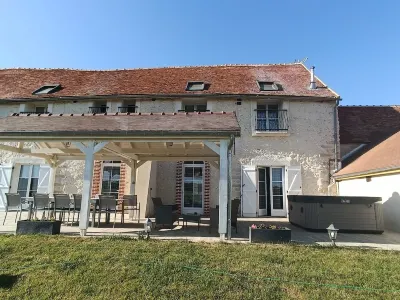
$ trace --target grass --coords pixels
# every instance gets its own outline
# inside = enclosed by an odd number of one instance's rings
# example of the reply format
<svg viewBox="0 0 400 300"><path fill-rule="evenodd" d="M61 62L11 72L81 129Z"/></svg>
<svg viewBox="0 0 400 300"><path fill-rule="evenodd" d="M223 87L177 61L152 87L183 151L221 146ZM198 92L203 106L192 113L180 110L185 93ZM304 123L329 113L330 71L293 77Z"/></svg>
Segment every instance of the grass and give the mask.
<svg viewBox="0 0 400 300"><path fill-rule="evenodd" d="M0 299L140 299L233 299L400 299L400 253L396 252L339 248L335 249L313 246L233 244L209 244L182 242L150 241L139 241L128 238L86 238L31 236L0 236Z"/></svg>

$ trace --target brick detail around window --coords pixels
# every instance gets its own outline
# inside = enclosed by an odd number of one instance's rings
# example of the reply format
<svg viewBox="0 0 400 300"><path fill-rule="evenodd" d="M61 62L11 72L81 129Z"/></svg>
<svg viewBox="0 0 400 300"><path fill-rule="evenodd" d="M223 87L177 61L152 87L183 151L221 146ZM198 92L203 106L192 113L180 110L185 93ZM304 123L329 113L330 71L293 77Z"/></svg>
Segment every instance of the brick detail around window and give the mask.
<svg viewBox="0 0 400 300"><path fill-rule="evenodd" d="M121 199L125 193L126 183L126 172L127 170L126 165L125 163L121 163L120 168L120 180L119 185L118 198Z"/></svg>
<svg viewBox="0 0 400 300"><path fill-rule="evenodd" d="M205 162L204 181L204 214L205 216L209 216L210 214L210 190L211 186L210 177L211 177L210 170L210 164L207 162Z"/></svg>
<svg viewBox="0 0 400 300"><path fill-rule="evenodd" d="M96 160L94 163L94 168L92 182L92 186L91 195L92 197L96 197L99 193L100 195L100 190L102 171L102 161Z"/></svg>
<svg viewBox="0 0 400 300"><path fill-rule="evenodd" d="M179 213L181 213L182 194L182 185L183 179L182 175L183 169L183 163L182 161L178 161L176 165L176 205L177 203Z"/></svg>
<svg viewBox="0 0 400 300"><path fill-rule="evenodd" d="M204 214L205 216L209 216L210 212L210 190L211 186L210 175L211 177L210 170L210 164L207 162L205 162L204 175ZM183 182L183 162L177 162L176 169L176 203L178 207L179 213L181 213L182 196Z"/></svg>

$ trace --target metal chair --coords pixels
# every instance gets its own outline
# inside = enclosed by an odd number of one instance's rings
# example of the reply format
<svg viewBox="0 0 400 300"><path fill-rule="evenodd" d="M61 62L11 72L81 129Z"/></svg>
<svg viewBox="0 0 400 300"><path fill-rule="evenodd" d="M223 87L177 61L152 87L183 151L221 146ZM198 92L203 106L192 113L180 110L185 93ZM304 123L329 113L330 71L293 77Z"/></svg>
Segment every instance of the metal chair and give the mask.
<svg viewBox="0 0 400 300"><path fill-rule="evenodd" d="M123 198L123 211L136 211L137 213L137 218L138 224L140 221L140 203L137 202L137 195L124 195ZM123 214L121 220L125 220Z"/></svg>
<svg viewBox="0 0 400 300"><path fill-rule="evenodd" d="M47 217L49 218L51 217L50 212L50 199L48 194L42 194L36 193L35 195L34 193L33 209L35 213L35 218L37 218L37 212L39 211L43 211L42 218L43 219L47 211Z"/></svg>
<svg viewBox="0 0 400 300"><path fill-rule="evenodd" d="M118 212L117 206L117 202L115 197L111 195L97 195L99 196L99 200L98 211L99 212L98 219L98 226L99 228L101 217L101 213L104 212L106 213L106 222L108 215L112 212L114 212L114 218L113 229L115 226L116 218L117 210Z"/></svg>
<svg viewBox="0 0 400 300"><path fill-rule="evenodd" d="M80 212L81 208L82 196L81 194L73 194L73 207L74 205L73 212L73 219L71 225L71 227L74 222L75 214L75 212L78 212L78 215L77 222L79 222Z"/></svg>
<svg viewBox="0 0 400 300"><path fill-rule="evenodd" d="M56 213L59 212L59 220L65 220L65 212L69 211L68 212L68 216L67 223L69 222L71 207L72 201L69 195L67 194L54 194L54 210L55 216L56 218Z"/></svg>
<svg viewBox="0 0 400 300"><path fill-rule="evenodd" d="M6 218L8 212L16 212L15 222L16 222L18 215L18 211L20 214L20 218L21 220L22 211L29 211L29 207L24 209L23 204L27 204L25 202L18 193L6 193L6 199L5 216L3 222L3 226L5 223Z"/></svg>

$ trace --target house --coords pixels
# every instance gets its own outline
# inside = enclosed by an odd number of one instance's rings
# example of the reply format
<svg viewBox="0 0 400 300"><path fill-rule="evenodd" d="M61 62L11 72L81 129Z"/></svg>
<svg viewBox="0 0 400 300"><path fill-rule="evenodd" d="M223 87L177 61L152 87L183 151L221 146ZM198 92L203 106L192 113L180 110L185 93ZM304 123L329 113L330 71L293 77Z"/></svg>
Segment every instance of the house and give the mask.
<svg viewBox="0 0 400 300"><path fill-rule="evenodd" d="M29 197L37 191L51 193L82 193L84 198L98 194L137 194L142 207L142 218L152 214L151 197L160 196L165 203L177 204L181 212L208 215L211 207L227 208L228 199L241 198L241 213L243 217L274 216L286 217L288 213L287 194L325 195L331 185L331 174L337 167L334 163L338 159L337 107L339 96L314 75L314 67L310 71L301 63L268 65L238 65L160 68L106 71L91 71L60 69L0 69L0 147L2 198L0 205L4 207L4 193L8 191L19 192L24 197ZM220 234L226 234L226 210L220 209ZM87 226L83 224L80 229L86 230Z"/></svg>
<svg viewBox="0 0 400 300"><path fill-rule="evenodd" d="M339 194L345 196L375 196L382 197L384 213L385 227L390 230L400 231L400 116L400 106L345 106L338 108L340 125L340 144L343 168L336 173L334 177L338 183Z"/></svg>

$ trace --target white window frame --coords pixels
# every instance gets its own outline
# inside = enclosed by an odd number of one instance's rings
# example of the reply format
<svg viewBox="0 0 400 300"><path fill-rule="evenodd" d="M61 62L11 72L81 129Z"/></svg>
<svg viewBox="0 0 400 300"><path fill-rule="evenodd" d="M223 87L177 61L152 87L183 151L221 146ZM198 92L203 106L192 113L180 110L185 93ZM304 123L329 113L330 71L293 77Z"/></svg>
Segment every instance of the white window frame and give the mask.
<svg viewBox="0 0 400 300"><path fill-rule="evenodd" d="M202 164L187 164L183 163L182 171L182 184L181 207L182 213L196 213L202 215L204 212L204 202L205 182L205 165L204 160ZM202 169L202 206L201 208L197 207L193 207L189 208L184 206L184 186L185 180L184 182L185 168L188 167L201 167Z"/></svg>
<svg viewBox="0 0 400 300"><path fill-rule="evenodd" d="M256 130L257 126L257 106L260 105L266 105L268 108L268 105L278 105L278 109L281 110L286 110L289 118L288 101L283 101L280 103L275 101L261 100L259 101L252 101L251 104L251 118L252 136L255 137L276 136L288 136L290 135L289 130L267 131L258 131ZM268 120L268 115L266 115L266 120Z"/></svg>
<svg viewBox="0 0 400 300"><path fill-rule="evenodd" d="M31 184L32 178L36 178L31 176L33 175L32 174L34 166L36 166L39 168L38 177L37 176L38 182L38 186L39 188L40 170L40 165L36 164L21 164L19 168L19 174L17 174L17 178L16 192L19 193L21 192L18 190L19 184L20 179L21 179L21 171L24 166L27 167L29 167L29 174L27 186L25 195L21 195L20 193L22 199L26 199L33 198L29 195ZM26 178L27 177L22 177L22 178ZM37 188L36 191L37 193Z"/></svg>
<svg viewBox="0 0 400 300"><path fill-rule="evenodd" d="M184 103L183 106L183 111L187 112L186 111L186 106L193 106L194 108L194 112L197 112L198 110L198 106L205 106L206 108L205 113L208 110L207 105L207 103L198 103L194 104Z"/></svg>
<svg viewBox="0 0 400 300"><path fill-rule="evenodd" d="M103 184L104 167L119 167L121 172L121 166L122 162L117 163L115 162L106 162L106 164L103 160L102 164L101 173L100 182L99 187L100 185L100 194L102 194ZM119 191L121 182L121 175L119 181L119 186L118 193L119 195ZM117 197L118 199L118 194Z"/></svg>

